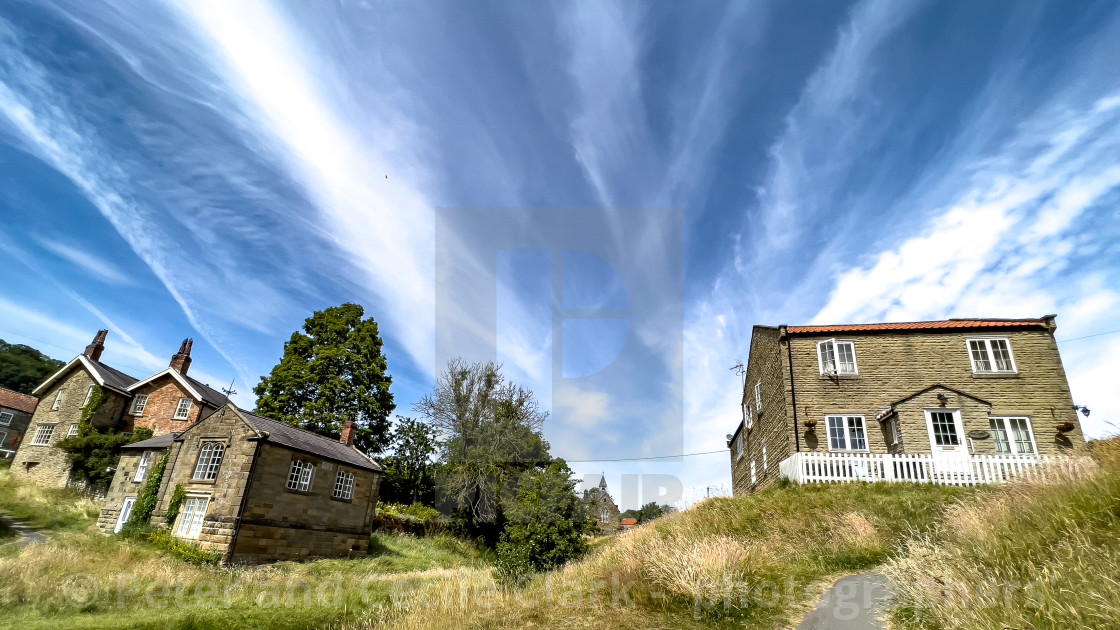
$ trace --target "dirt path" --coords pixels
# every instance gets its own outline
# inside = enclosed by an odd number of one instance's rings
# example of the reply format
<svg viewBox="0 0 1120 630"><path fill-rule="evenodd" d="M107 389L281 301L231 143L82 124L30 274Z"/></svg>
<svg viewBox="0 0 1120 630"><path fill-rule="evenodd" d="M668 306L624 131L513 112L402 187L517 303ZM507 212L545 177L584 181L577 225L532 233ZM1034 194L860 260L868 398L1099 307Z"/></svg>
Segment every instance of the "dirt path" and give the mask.
<svg viewBox="0 0 1120 630"><path fill-rule="evenodd" d="M31 527L22 521L4 513L0 512L0 519L8 523L17 534L17 539L2 544L4 546L10 546L22 547L31 544L46 542L47 538L37 530Z"/></svg>
<svg viewBox="0 0 1120 630"><path fill-rule="evenodd" d="M836 582L822 597L812 612L807 615L798 627L799 630L883 630L887 626L878 618L882 613L882 605L888 594L886 586L888 578L877 572L869 572L845 577Z"/></svg>

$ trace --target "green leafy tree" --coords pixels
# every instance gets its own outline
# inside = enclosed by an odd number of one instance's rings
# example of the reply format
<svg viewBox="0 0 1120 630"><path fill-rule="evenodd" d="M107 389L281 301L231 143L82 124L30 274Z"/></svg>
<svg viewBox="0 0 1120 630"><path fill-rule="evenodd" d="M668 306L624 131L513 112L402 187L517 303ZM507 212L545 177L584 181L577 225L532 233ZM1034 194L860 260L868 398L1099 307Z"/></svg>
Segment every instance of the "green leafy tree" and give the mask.
<svg viewBox="0 0 1120 630"><path fill-rule="evenodd" d="M131 435L126 435L102 432L92 425L92 417L105 400L104 390L96 385L89 399L83 408L79 423L78 435L66 438L58 443L58 447L67 452L71 467L71 476L76 479L83 480L92 488L107 488L113 477L124 445L152 437L152 430L148 428L139 428Z"/></svg>
<svg viewBox="0 0 1120 630"><path fill-rule="evenodd" d="M544 468L527 471L518 480L515 497L507 502L505 512L508 520L497 546L497 566L500 577L508 583L524 583L533 573L554 569L583 555L588 547L583 535L594 527L587 505L573 490L577 482L571 478L572 472L563 460L557 459Z"/></svg>
<svg viewBox="0 0 1120 630"><path fill-rule="evenodd" d="M493 362L468 364L458 359L452 361L438 378L434 390L415 405L415 409L438 434L440 442L440 459L444 466L436 485L463 522L467 533L495 542L503 524L502 499L521 473L550 461L548 445L540 433L548 413L541 410L531 391L506 381L500 372L500 366Z"/></svg>
<svg viewBox="0 0 1120 630"><path fill-rule="evenodd" d="M253 392L258 396L257 413L327 436L339 437L343 422L353 419L358 425L355 444L365 452L382 452L389 444L389 418L395 406L390 387L392 380L388 373L377 323L371 318L363 319L364 309L359 305L348 303L316 312L305 320L302 330L294 333L285 345L283 357L268 376L263 376Z"/></svg>
<svg viewBox="0 0 1120 630"><path fill-rule="evenodd" d="M426 424L411 418L398 416L391 442L394 454L384 459L384 473L381 486L380 495L383 501L409 504L418 503L430 504L434 498L434 486L432 474L433 463L432 458L437 449L436 432Z"/></svg>
<svg viewBox="0 0 1120 630"><path fill-rule="evenodd" d="M23 393L29 394L48 377L63 366L63 362L51 358L32 347L18 344L12 344L0 339L0 386Z"/></svg>

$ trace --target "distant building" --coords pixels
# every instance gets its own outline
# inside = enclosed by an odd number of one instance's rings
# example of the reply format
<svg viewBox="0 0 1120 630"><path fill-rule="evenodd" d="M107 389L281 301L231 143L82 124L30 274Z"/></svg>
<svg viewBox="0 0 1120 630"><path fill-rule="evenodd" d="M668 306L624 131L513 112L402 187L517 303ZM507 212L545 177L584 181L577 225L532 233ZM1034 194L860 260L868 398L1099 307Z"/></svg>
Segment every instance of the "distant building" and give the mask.
<svg viewBox="0 0 1120 630"><path fill-rule="evenodd" d="M620 525L623 530L631 529L638 525L638 520L635 518L624 518L620 520Z"/></svg>
<svg viewBox="0 0 1120 630"><path fill-rule="evenodd" d="M593 513L600 531L607 532L614 532L620 529L621 514L608 491L604 474L596 490L585 490L584 495L585 500L590 500L593 505Z"/></svg>
<svg viewBox="0 0 1120 630"><path fill-rule="evenodd" d="M38 403L38 398L5 388L0 387L0 459L12 460L29 424Z"/></svg>
<svg viewBox="0 0 1120 630"><path fill-rule="evenodd" d="M166 453L168 460L160 481L159 500L152 517L155 525L170 525L173 535L220 554L224 562L246 563L317 557L334 557L367 554L382 473L381 467L354 447L355 423L345 423L340 440L334 440L241 410L229 403L186 429L128 445L120 461L97 524L106 533L118 532L129 518L149 472ZM187 493L173 522L168 522L168 513L176 485Z"/></svg>
<svg viewBox="0 0 1120 630"><path fill-rule="evenodd" d="M962 319L923 322L818 326L754 326L746 370L740 422L728 438L734 494L754 492L777 482L782 461L798 453L929 455L931 461L960 461L970 455L1044 455L1083 452L1085 445L1054 335L1057 317L1051 315L1036 319ZM869 478L902 474L900 469L873 470L866 460L850 457L839 462L842 476Z"/></svg>

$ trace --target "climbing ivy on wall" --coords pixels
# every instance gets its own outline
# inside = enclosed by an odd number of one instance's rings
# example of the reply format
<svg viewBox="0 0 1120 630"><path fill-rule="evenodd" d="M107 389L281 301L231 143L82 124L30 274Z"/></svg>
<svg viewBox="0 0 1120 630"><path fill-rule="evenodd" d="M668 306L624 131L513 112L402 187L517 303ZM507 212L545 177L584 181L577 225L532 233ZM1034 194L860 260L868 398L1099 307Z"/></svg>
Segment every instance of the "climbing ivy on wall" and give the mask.
<svg viewBox="0 0 1120 630"><path fill-rule="evenodd" d="M181 505L186 497L185 490L181 484L176 484L175 488L170 499L166 516L167 527L172 528L176 519L179 514Z"/></svg>
<svg viewBox="0 0 1120 630"><path fill-rule="evenodd" d="M107 399L101 386L94 385L94 389L87 404L83 408L79 422L78 435L66 438L58 443L58 447L67 452L72 466L71 478L85 481L92 490L107 488L112 479L119 461L122 447L127 444L152 437L152 429L145 428L137 429L133 435L112 434L100 432L93 424L92 418Z"/></svg>
<svg viewBox="0 0 1120 630"><path fill-rule="evenodd" d="M169 452L165 452L163 456L159 459L149 472L143 488L138 495L131 515L128 522L129 525L145 525L149 523L159 499L158 494L162 477L168 461Z"/></svg>

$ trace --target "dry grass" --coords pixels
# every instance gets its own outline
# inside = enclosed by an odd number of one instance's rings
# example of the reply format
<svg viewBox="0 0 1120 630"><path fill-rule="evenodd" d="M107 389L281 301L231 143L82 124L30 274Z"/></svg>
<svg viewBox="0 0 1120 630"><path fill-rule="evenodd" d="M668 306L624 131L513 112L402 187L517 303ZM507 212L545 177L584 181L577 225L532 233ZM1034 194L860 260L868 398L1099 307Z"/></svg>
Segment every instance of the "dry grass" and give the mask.
<svg viewBox="0 0 1120 630"><path fill-rule="evenodd" d="M1120 628L1120 438L1093 445L1100 465L1095 474L1044 484L1012 484L974 502L951 507L938 534L917 537L907 545L907 552L887 565L887 574L895 581L897 590L896 623L907 628Z"/></svg>
<svg viewBox="0 0 1120 630"><path fill-rule="evenodd" d="M80 530L88 528L96 519L100 513L100 505L77 491L63 489L43 488L30 484L21 483L9 470L0 470L0 510L27 522L33 527L51 530L59 529Z"/></svg>

